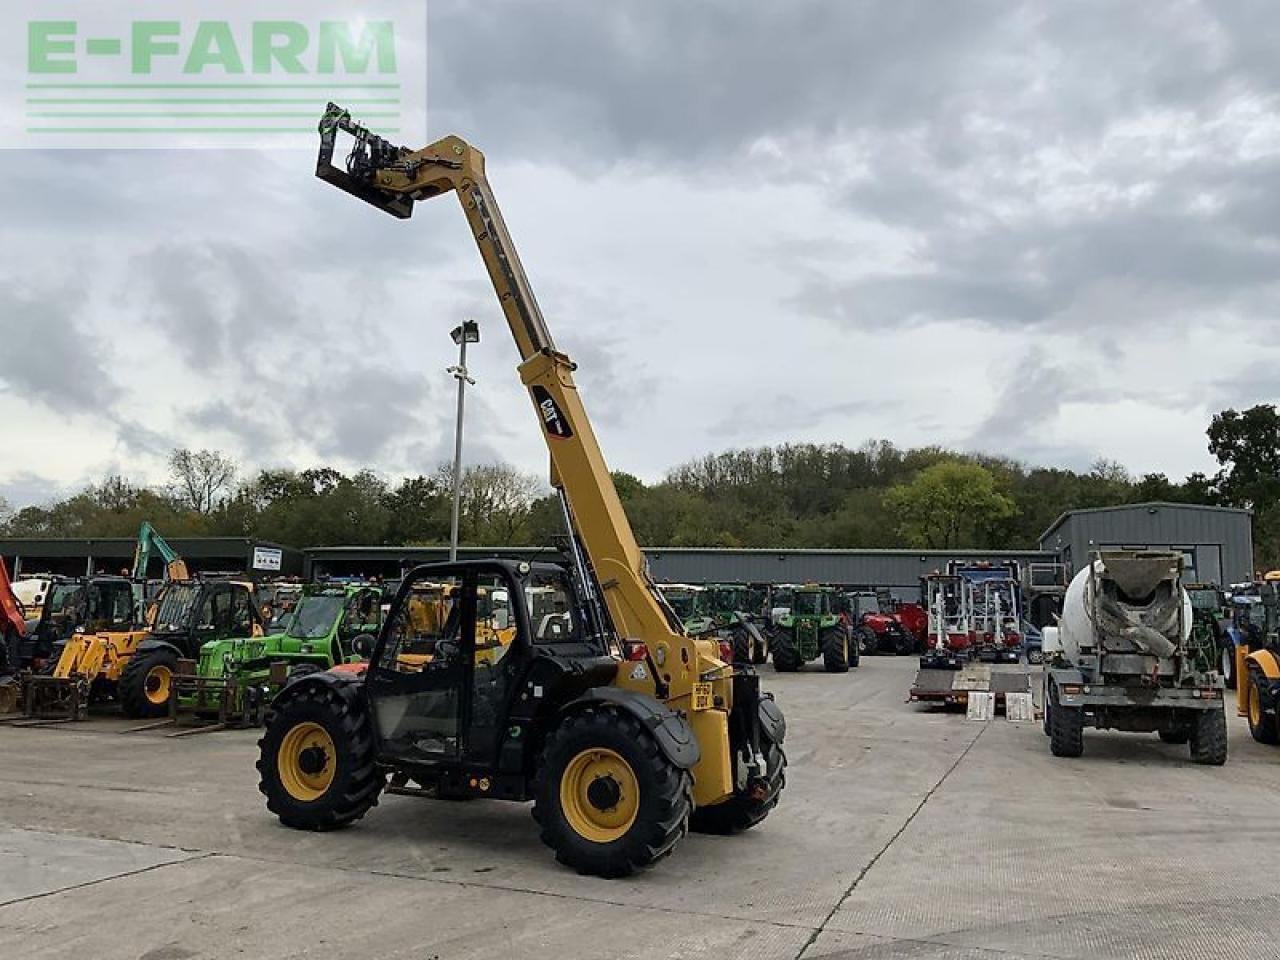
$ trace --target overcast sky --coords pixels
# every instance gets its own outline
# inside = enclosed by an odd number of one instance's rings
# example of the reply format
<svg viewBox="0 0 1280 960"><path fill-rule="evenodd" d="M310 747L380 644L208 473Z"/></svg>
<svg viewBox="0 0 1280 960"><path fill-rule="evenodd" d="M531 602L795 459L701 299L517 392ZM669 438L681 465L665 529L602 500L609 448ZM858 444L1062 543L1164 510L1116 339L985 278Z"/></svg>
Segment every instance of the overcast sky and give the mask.
<svg viewBox="0 0 1280 960"><path fill-rule="evenodd" d="M1280 8L1269 2L1034 3L687 0L430 2L431 136L459 132L486 152L491 180L556 340L580 363L579 380L610 465L650 479L705 451L790 441L937 444L1080 468L1103 456L1139 472L1212 470L1203 432L1215 410L1280 400L1280 121ZM326 464L395 476L430 471L452 451L451 327L468 315L482 324L468 414L468 456L546 473L542 440L515 373L516 354L455 201L421 204L410 222L395 221L314 180L309 153L0 151L0 418L5 426L0 492L15 505L44 501L112 471L160 483L171 446L221 448L247 467Z"/></svg>

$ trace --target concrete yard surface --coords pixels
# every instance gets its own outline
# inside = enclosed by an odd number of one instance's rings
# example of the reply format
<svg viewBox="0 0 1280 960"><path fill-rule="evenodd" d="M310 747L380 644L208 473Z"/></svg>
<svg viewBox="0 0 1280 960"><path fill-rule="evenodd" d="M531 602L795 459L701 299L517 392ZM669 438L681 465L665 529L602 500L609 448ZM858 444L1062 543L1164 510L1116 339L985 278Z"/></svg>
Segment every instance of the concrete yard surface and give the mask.
<svg viewBox="0 0 1280 960"><path fill-rule="evenodd" d="M1280 750L1257 745L1231 710L1231 758L1224 769L1193 766L1186 748L1162 744L1154 735L1088 732L1082 760L1053 759L1038 722L969 721L964 714L904 703L915 659L879 657L847 675L761 672L788 717L788 786L781 805L763 825L738 838L690 835L670 858L636 877L610 882L561 868L539 840L527 806L490 801L452 803L388 796L355 827L327 835L290 831L269 815L256 788L256 731L227 731L175 739L110 716L51 727L0 728L0 957L114 960L212 958L611 958L616 957L909 958L958 960L1265 957L1280 939L1280 845L1273 824L1280 779Z"/></svg>

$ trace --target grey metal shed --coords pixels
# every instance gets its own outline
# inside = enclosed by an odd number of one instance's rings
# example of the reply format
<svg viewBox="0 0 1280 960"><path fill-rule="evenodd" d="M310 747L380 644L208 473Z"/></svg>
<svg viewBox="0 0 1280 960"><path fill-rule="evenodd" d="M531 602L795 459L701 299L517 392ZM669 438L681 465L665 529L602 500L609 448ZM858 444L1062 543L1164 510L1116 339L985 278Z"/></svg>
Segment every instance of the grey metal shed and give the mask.
<svg viewBox="0 0 1280 960"><path fill-rule="evenodd" d="M1039 538L1041 550L1058 553L1071 572L1080 569L1094 550L1109 548L1176 549L1186 555L1190 577L1195 580L1223 585L1253 579L1252 513L1245 509L1169 502L1146 502L1119 506L1074 510L1063 513Z"/></svg>

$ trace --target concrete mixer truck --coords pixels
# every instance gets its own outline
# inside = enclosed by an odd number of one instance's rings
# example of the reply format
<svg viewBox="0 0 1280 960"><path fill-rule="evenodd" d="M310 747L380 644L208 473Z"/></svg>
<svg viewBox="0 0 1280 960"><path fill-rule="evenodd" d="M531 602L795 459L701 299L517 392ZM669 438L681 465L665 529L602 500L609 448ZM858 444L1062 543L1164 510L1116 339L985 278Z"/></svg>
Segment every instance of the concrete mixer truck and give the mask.
<svg viewBox="0 0 1280 960"><path fill-rule="evenodd" d="M1189 744L1193 762L1221 766L1228 756L1222 677L1217 671L1213 648L1192 631L1191 602L1182 586L1183 556L1171 551L1102 550L1070 581L1058 627L1044 629L1044 648L1047 664L1044 674L1045 733L1050 737L1053 756L1078 758L1083 752L1084 727L1155 733L1166 743Z"/></svg>

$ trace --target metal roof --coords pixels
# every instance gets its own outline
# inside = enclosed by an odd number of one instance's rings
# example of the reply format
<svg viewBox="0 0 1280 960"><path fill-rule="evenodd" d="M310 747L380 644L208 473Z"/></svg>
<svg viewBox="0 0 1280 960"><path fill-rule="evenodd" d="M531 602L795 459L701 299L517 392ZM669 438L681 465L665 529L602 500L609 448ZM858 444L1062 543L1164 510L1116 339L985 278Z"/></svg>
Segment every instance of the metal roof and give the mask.
<svg viewBox="0 0 1280 960"><path fill-rule="evenodd" d="M1044 543L1070 516L1119 511L1151 510L1165 508L1185 510L1199 510L1251 515L1253 511L1249 509L1206 504L1184 503L1165 501L1146 501L1134 503L1088 508L1079 508L1065 511L1057 517L1039 537L1037 542Z"/></svg>

